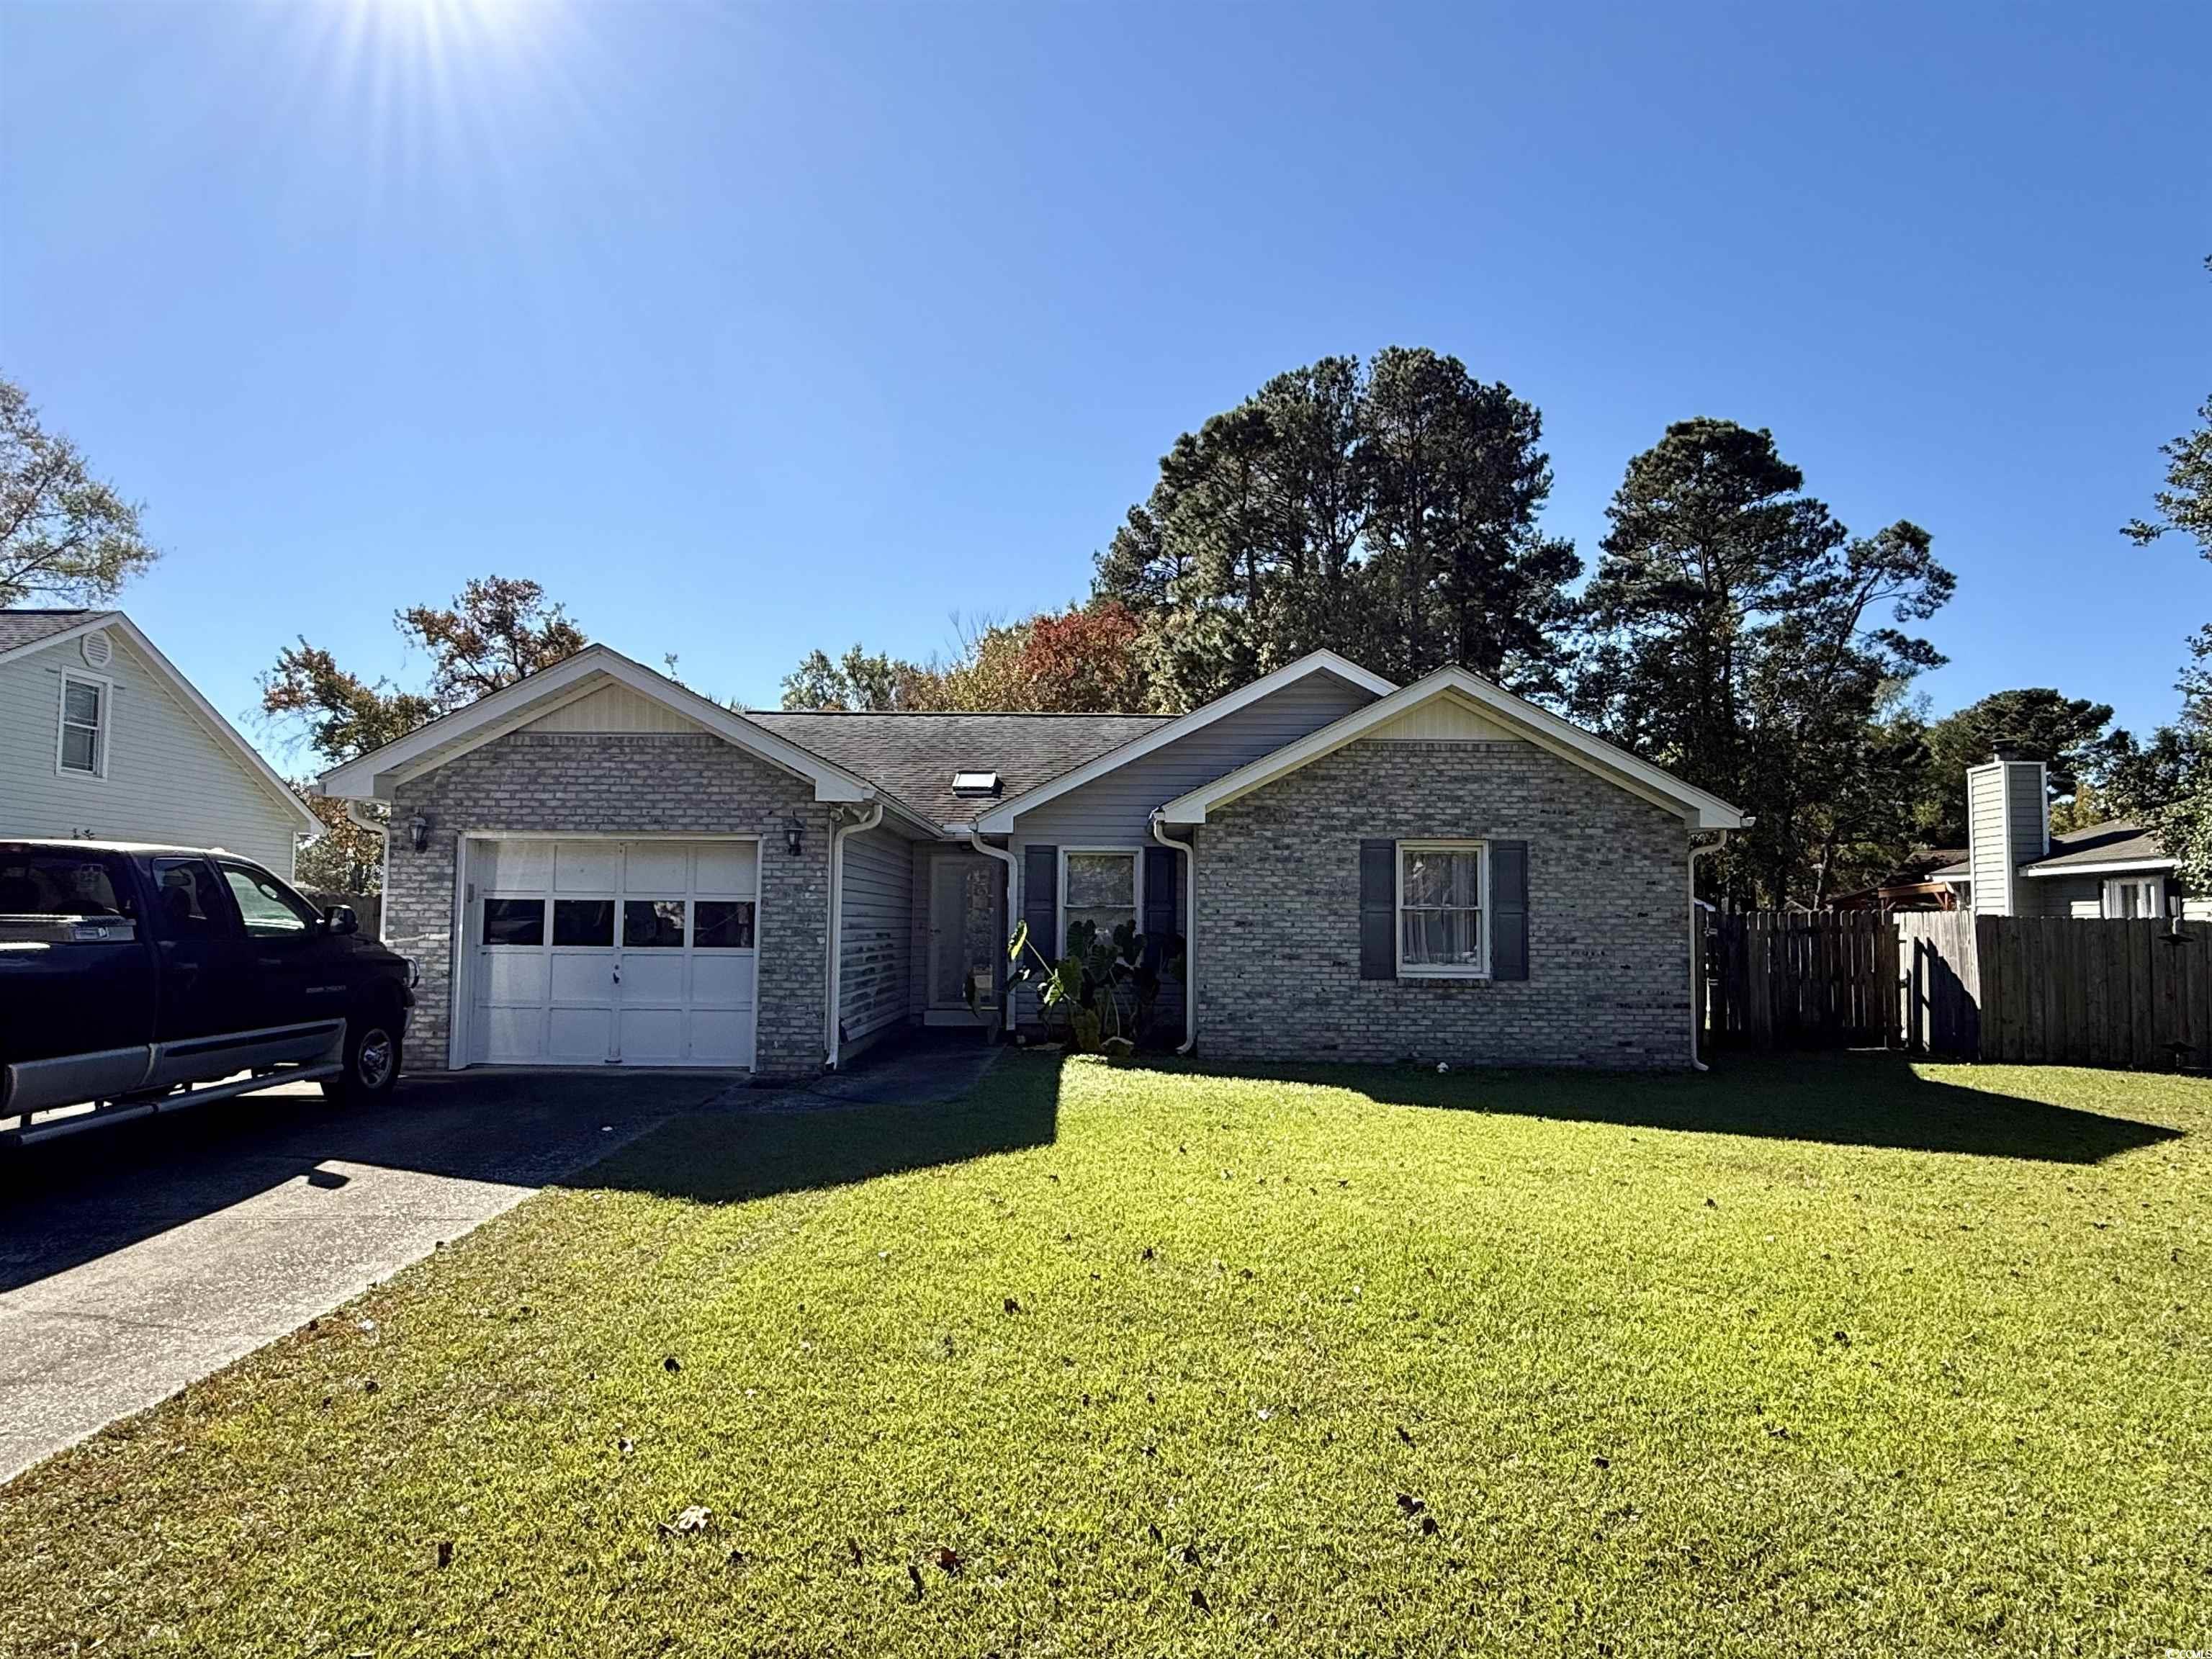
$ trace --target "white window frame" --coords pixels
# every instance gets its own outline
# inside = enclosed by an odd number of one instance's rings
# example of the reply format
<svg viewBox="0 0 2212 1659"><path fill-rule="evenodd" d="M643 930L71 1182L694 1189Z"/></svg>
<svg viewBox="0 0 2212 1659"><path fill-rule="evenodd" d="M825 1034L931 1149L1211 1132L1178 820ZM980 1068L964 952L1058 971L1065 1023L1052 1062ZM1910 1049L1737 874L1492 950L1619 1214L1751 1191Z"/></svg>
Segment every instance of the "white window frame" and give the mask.
<svg viewBox="0 0 2212 1659"><path fill-rule="evenodd" d="M1492 858L1487 840L1457 838L1413 838L1394 842L1394 965L1397 977L1487 980L1492 970ZM1473 965L1408 963L1404 959L1405 862L1407 853L1469 853L1479 854L1479 896L1478 962Z"/></svg>
<svg viewBox="0 0 2212 1659"><path fill-rule="evenodd" d="M104 781L107 777L114 728L114 681L110 678L70 670L62 670L57 713L55 767L58 776ZM100 719L94 731L94 767L88 770L67 766L64 763L65 736L72 723L67 720L68 690L72 684L93 688L100 697Z"/></svg>
<svg viewBox="0 0 2212 1659"><path fill-rule="evenodd" d="M2136 919L2161 920L2166 914L2164 873L2118 874L2103 879L2100 889L2100 915L2106 919L2124 919L2124 912L2120 901L2120 890L2129 886L2148 886L2152 890L2153 908Z"/></svg>
<svg viewBox="0 0 2212 1659"><path fill-rule="evenodd" d="M1140 936L1144 927L1144 858L1141 846L1079 846L1060 848L1059 854L1058 902L1056 922L1056 940L1048 959L1057 962L1066 951L1069 907L1067 896L1070 860L1076 856L1128 856L1132 861L1133 923Z"/></svg>

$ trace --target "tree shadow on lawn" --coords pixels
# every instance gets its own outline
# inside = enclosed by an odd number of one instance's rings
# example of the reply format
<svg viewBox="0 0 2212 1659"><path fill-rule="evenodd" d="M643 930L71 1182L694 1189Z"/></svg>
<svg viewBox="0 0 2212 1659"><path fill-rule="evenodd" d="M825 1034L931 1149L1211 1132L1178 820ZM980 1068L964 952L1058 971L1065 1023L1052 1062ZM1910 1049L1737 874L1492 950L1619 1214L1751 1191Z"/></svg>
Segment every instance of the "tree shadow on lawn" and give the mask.
<svg viewBox="0 0 2212 1659"><path fill-rule="evenodd" d="M828 1188L1048 1145L1057 1137L1058 1066L998 1066L966 1097L946 1103L825 1104L817 1109L726 1112L682 1116L557 1183L570 1188L635 1191L708 1203L732 1203L799 1191Z"/></svg>
<svg viewBox="0 0 2212 1659"><path fill-rule="evenodd" d="M1518 1115L1560 1121L2085 1164L2181 1137L2183 1129L1920 1077L1905 1055L1875 1052L1722 1057L1709 1073L1623 1073L1462 1069L1446 1074L1413 1062L1399 1066L1318 1066L1261 1069L1161 1064L1156 1068L1348 1088L1387 1104Z"/></svg>

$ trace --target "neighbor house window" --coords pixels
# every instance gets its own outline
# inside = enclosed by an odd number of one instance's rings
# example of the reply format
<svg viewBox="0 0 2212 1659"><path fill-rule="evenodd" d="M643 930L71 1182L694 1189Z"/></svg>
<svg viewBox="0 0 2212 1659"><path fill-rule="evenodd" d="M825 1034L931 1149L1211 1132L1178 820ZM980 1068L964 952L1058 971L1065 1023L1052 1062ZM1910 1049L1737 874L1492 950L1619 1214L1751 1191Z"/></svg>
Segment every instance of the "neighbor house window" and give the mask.
<svg viewBox="0 0 2212 1659"><path fill-rule="evenodd" d="M2159 876L2111 878L2104 883L2103 915L2106 919L2156 919L2163 916L2163 878Z"/></svg>
<svg viewBox="0 0 2212 1659"><path fill-rule="evenodd" d="M1485 905L1486 864L1485 844L1478 842L1400 842L1398 852L1399 973L1406 976L1477 976L1487 972L1488 960Z"/></svg>
<svg viewBox="0 0 2212 1659"><path fill-rule="evenodd" d="M109 688L105 682L66 675L63 677L58 762L61 771L95 776L105 776Z"/></svg>
<svg viewBox="0 0 2212 1659"><path fill-rule="evenodd" d="M1138 855L1133 850L1068 851L1063 863L1063 948L1067 935L1081 921L1095 923L1100 940L1110 940L1116 927L1126 922L1134 927L1138 921Z"/></svg>

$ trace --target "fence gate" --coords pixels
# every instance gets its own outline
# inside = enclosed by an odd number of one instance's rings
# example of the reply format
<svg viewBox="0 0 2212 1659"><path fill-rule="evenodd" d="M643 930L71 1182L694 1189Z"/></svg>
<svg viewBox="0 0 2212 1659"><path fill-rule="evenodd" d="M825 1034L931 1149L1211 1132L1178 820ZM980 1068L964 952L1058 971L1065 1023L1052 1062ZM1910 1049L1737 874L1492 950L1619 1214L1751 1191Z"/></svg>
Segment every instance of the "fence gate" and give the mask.
<svg viewBox="0 0 2212 1659"><path fill-rule="evenodd" d="M1899 937L1891 918L1871 912L1754 912L1716 916L1708 933L1708 1032L1717 1043L1756 1048L1886 1045L1894 1038L1898 1024Z"/></svg>

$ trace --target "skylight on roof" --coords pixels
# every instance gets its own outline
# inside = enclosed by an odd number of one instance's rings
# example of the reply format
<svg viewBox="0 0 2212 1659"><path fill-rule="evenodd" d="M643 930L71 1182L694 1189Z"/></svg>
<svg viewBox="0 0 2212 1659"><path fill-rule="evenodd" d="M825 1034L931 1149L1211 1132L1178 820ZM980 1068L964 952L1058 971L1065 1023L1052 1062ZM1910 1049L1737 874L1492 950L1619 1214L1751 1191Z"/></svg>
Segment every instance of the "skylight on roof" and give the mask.
<svg viewBox="0 0 2212 1659"><path fill-rule="evenodd" d="M1002 787L1000 775L996 771L979 770L957 770L952 776L952 791L957 796L998 796Z"/></svg>

